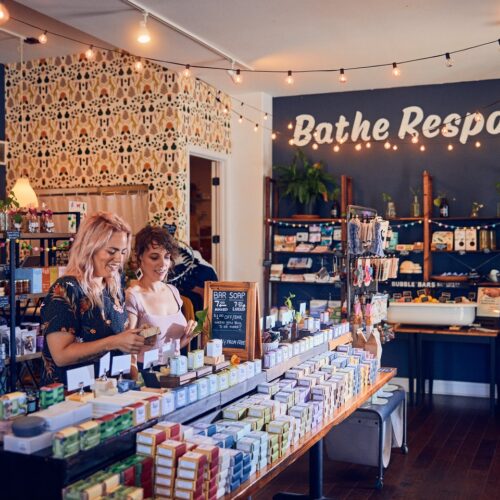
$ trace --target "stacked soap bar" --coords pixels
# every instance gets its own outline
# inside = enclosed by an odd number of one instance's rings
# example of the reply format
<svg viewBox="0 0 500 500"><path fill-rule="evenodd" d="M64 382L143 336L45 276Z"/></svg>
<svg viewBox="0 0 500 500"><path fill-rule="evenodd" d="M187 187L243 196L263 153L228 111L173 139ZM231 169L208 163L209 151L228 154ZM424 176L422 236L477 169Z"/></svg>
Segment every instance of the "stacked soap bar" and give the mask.
<svg viewBox="0 0 500 500"><path fill-rule="evenodd" d="M16 417L20 415L27 415L27 395L23 392L13 392L0 396L0 420L8 420Z"/></svg>
<svg viewBox="0 0 500 500"><path fill-rule="evenodd" d="M155 478L155 494L156 498L172 498L174 493L175 481L179 458L187 452L187 447L186 443L178 440L170 439L160 444L157 449L157 454L155 458L156 471Z"/></svg>
<svg viewBox="0 0 500 500"><path fill-rule="evenodd" d="M64 385L59 383L55 383L40 388L40 408L45 409L51 406L60 402L64 401Z"/></svg>

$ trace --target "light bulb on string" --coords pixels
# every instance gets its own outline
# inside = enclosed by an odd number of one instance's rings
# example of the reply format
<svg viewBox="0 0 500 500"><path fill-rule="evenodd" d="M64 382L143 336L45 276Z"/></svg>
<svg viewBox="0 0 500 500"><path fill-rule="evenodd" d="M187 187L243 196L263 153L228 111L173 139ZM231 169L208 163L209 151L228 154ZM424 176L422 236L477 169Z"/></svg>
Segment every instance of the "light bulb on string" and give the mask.
<svg viewBox="0 0 500 500"><path fill-rule="evenodd" d="M10 14L7 8L2 1L1 3L0 1L0 25L2 25L6 23L10 18Z"/></svg>
<svg viewBox="0 0 500 500"><path fill-rule="evenodd" d="M243 121L243 117L241 114L238 119L238 122L241 124Z"/></svg>
<svg viewBox="0 0 500 500"><path fill-rule="evenodd" d="M85 58L86 56L87 60L91 60L95 57L95 53L93 49L93 48L92 44L85 52Z"/></svg>
<svg viewBox="0 0 500 500"><path fill-rule="evenodd" d="M392 149L395 151L399 150L398 149L398 147L396 144L392 146Z"/></svg>
<svg viewBox="0 0 500 500"><path fill-rule="evenodd" d="M274 131L271 135L272 140L276 140L277 136L277 135Z"/></svg>
<svg viewBox="0 0 500 500"><path fill-rule="evenodd" d="M447 125L444 125L441 130L441 132L443 136L447 136L449 132Z"/></svg>
<svg viewBox="0 0 500 500"><path fill-rule="evenodd" d="M256 123L254 126L254 132L257 132L259 128L259 125Z"/></svg>
<svg viewBox="0 0 500 500"><path fill-rule="evenodd" d="M288 141L289 145L293 146L294 145L294 141L295 140L291 139Z"/></svg>
<svg viewBox="0 0 500 500"><path fill-rule="evenodd" d="M291 70L289 70L287 74L286 81L286 82L288 85L292 85L294 82L293 75Z"/></svg>
<svg viewBox="0 0 500 500"><path fill-rule="evenodd" d="M448 151L452 151L454 148L452 144L448 144L447 149Z"/></svg>
<svg viewBox="0 0 500 500"><path fill-rule="evenodd" d="M240 84L242 83L242 77L240 69L237 69L235 75L234 79L235 83Z"/></svg>
<svg viewBox="0 0 500 500"><path fill-rule="evenodd" d="M142 44L146 44L150 42L151 38L150 33L147 27L148 13L144 11L143 17L144 15L143 20L140 21L138 34L137 37L137 41Z"/></svg>
<svg viewBox="0 0 500 500"><path fill-rule="evenodd" d="M369 149L371 148L371 144L370 142L366 142L365 146L368 150Z"/></svg>
<svg viewBox="0 0 500 500"><path fill-rule="evenodd" d="M411 141L413 144L417 144L419 141L419 137L417 132L416 131L412 137Z"/></svg>
<svg viewBox="0 0 500 500"><path fill-rule="evenodd" d="M420 151L423 152L426 150L425 144L424 146L423 143L420 147Z"/></svg>
<svg viewBox="0 0 500 500"><path fill-rule="evenodd" d="M481 146L481 142L480 141L476 141L475 143L475 147L478 148L482 147Z"/></svg>
<svg viewBox="0 0 500 500"><path fill-rule="evenodd" d="M289 122L287 126L288 129L291 130L293 129L293 123L291 122Z"/></svg>
<svg viewBox="0 0 500 500"><path fill-rule="evenodd" d="M224 106L223 111L224 114L228 114L229 110L227 106Z"/></svg>
<svg viewBox="0 0 500 500"><path fill-rule="evenodd" d="M453 62L451 58L450 53L446 53L445 56L445 61L446 67L451 67L453 66Z"/></svg>
<svg viewBox="0 0 500 500"><path fill-rule="evenodd" d="M268 113L265 113L263 118L265 119L263 120L268 120Z"/></svg>
<svg viewBox="0 0 500 500"><path fill-rule="evenodd" d="M136 60L134 64L134 70L137 72L142 72L142 71L144 68L144 66L141 60Z"/></svg>
<svg viewBox="0 0 500 500"><path fill-rule="evenodd" d="M313 143L312 148L313 150L317 150L319 146L318 145L317 143Z"/></svg>
<svg viewBox="0 0 500 500"><path fill-rule="evenodd" d="M191 75L190 65L186 63L185 68L183 71L183 76L186 77L190 77Z"/></svg>
<svg viewBox="0 0 500 500"><path fill-rule="evenodd" d="M397 77L400 76L401 72L396 62L393 62L392 65L393 69L392 70L392 74Z"/></svg>
<svg viewBox="0 0 500 500"><path fill-rule="evenodd" d="M392 147L391 146L390 142L386 141L388 142L385 142L384 147L387 151L388 150Z"/></svg>
<svg viewBox="0 0 500 500"><path fill-rule="evenodd" d="M347 78L345 74L345 70L342 68L341 67L339 76L339 80L341 83L345 83L347 82Z"/></svg>
<svg viewBox="0 0 500 500"><path fill-rule="evenodd" d="M337 143L333 148L333 151L336 152L336 153L340 151L340 147Z"/></svg>
<svg viewBox="0 0 500 500"><path fill-rule="evenodd" d="M360 145L359 143L355 145L355 149L356 151L360 151L362 148L361 143Z"/></svg>
<svg viewBox="0 0 500 500"><path fill-rule="evenodd" d="M41 45L46 44L48 40L47 35L47 31L44 31L43 33L38 36L38 40Z"/></svg>
<svg viewBox="0 0 500 500"><path fill-rule="evenodd" d="M474 116L474 120L477 122L479 122L483 120L483 116L482 113L478 112L476 112Z"/></svg>

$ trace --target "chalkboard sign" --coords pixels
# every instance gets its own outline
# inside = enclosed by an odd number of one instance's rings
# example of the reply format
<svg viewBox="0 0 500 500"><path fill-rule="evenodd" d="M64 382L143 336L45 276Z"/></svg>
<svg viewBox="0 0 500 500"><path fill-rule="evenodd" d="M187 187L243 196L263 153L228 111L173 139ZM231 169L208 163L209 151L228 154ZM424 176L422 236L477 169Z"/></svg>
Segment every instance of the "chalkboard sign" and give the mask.
<svg viewBox="0 0 500 500"><path fill-rule="evenodd" d="M212 338L222 340L224 353L229 355L236 354L242 359L253 360L256 355L260 355L261 343L257 285L252 282L205 282L205 306L208 310L208 319Z"/></svg>

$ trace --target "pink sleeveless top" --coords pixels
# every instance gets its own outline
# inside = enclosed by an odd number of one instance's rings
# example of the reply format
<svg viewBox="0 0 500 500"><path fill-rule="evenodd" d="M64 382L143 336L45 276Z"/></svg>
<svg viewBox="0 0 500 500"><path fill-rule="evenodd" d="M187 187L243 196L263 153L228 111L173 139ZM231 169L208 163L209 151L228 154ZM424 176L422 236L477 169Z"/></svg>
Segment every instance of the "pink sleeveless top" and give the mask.
<svg viewBox="0 0 500 500"><path fill-rule="evenodd" d="M177 289L171 285L167 285L173 295L178 307L177 313L169 315L156 315L148 313L145 308L141 293L137 285L126 290L126 308L128 312L137 316L138 320L137 327L144 325L158 326L161 332L156 338L156 342L154 345L144 346L143 350L138 355L138 361L142 363L145 351L155 349L159 349L161 354L163 345L170 339L182 337L187 322L181 310L182 300Z"/></svg>

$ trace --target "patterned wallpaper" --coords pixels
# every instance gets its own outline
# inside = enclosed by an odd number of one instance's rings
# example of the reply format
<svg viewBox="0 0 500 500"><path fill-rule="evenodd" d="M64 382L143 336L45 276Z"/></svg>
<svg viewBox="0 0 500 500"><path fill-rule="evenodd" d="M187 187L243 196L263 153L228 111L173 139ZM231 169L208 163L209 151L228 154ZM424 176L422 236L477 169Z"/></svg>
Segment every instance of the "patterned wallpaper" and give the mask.
<svg viewBox="0 0 500 500"><path fill-rule="evenodd" d="M22 73L20 64L7 65L5 76L6 106L6 135L9 145L7 184L9 189L18 176L28 176L33 186L39 188L131 185L144 184L149 186L149 217L160 216L162 221L177 224L180 238L185 238L187 215L186 205L188 160L187 147L189 143L217 152L230 153L230 113L224 113L224 106L230 106L230 97L218 93L210 86L193 78L185 78L163 67L146 61L142 72L136 72L133 67L134 59L126 55L105 51L97 52L94 61L87 61L83 54L27 62Z"/></svg>

